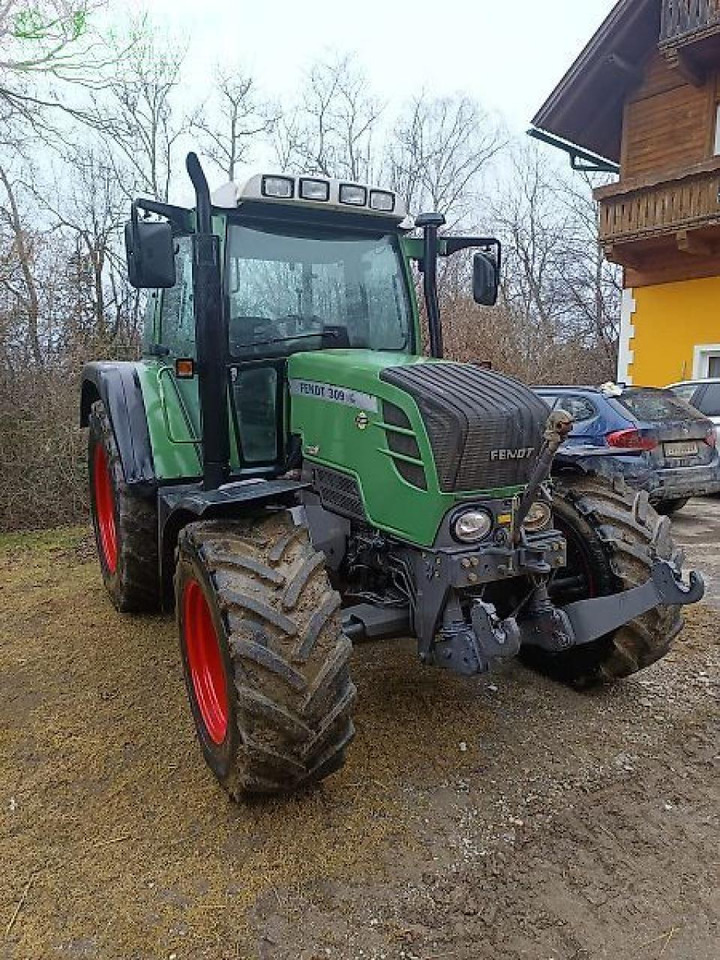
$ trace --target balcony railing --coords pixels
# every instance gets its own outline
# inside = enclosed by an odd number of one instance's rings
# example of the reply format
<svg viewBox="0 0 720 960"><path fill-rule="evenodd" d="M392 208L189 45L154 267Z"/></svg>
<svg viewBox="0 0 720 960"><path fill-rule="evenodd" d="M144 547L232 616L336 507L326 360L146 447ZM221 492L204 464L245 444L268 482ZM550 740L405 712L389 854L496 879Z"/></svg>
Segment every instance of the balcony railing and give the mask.
<svg viewBox="0 0 720 960"><path fill-rule="evenodd" d="M663 0L660 39L661 44L670 43L687 38L694 34L704 33L720 26L720 0Z"/></svg>
<svg viewBox="0 0 720 960"><path fill-rule="evenodd" d="M671 180L640 184L620 183L601 188L596 193L600 211L600 241L605 245L645 240L655 237L706 228L720 237L720 160L716 159L691 172Z"/></svg>

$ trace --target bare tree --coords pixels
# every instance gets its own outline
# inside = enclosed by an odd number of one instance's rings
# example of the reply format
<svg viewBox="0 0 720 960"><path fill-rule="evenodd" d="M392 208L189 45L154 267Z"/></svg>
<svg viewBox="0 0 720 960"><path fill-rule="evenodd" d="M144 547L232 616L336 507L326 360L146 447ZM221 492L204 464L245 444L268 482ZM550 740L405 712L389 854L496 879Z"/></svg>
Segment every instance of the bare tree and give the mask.
<svg viewBox="0 0 720 960"><path fill-rule="evenodd" d="M277 160L286 169L338 177L356 181L366 181L372 179L373 163L373 137L384 106L369 92L368 79L351 56L343 56L316 62L309 70L299 106L280 124L275 140Z"/></svg>
<svg viewBox="0 0 720 960"><path fill-rule="evenodd" d="M75 290L78 301L76 316L79 325L101 339L115 339L125 323L127 312L135 298L130 292L124 279L125 268L121 252L123 227L127 215L125 194L116 177L115 165L105 150L88 145L84 142L68 148L63 158L72 175L71 182L58 198L46 187L36 191L40 207L50 214L53 226L71 238L74 249L72 259L76 277Z"/></svg>
<svg viewBox="0 0 720 960"><path fill-rule="evenodd" d="M259 97L254 79L239 69L224 69L216 68L213 93L209 101L196 111L190 122L190 130L197 135L205 153L219 166L230 180L234 180L237 166L246 159L258 137L269 135L278 119L278 114L270 105Z"/></svg>
<svg viewBox="0 0 720 960"><path fill-rule="evenodd" d="M88 119L84 108L71 102L70 94L81 88L96 89L104 84L107 69L117 64L117 55L109 50L92 28L92 15L107 6L108 0L37 0L31 5L21 0L1 0L0 7L0 128L5 141L18 124L48 133L50 127L49 115L53 113Z"/></svg>
<svg viewBox="0 0 720 960"><path fill-rule="evenodd" d="M477 201L481 178L490 163L502 150L505 140L498 126L477 102L466 96L431 99L421 94L410 102L391 134L387 160L392 187L405 197L409 208L416 213L429 208L444 213L451 227L473 216L473 206Z"/></svg>
<svg viewBox="0 0 720 960"><path fill-rule="evenodd" d="M128 196L141 191L159 200L167 200L177 142L187 129L187 119L178 115L173 102L185 53L183 49L169 50L167 44L161 47L157 37L149 35L142 23L135 30L135 36L124 60L122 72L117 72L101 95L96 98L92 121L106 142L109 156L114 160L118 181L122 183Z"/></svg>
<svg viewBox="0 0 720 960"><path fill-rule="evenodd" d="M554 349L559 344L573 344L580 350L593 350L603 371L610 374L614 363L619 307L619 279L613 268L604 263L597 242L595 209L589 182L581 178L569 179L568 173L551 163L538 147L527 145L514 151L510 171L497 193L493 209L496 228L504 242L505 264L503 279L503 300L521 318L527 331L532 331L537 350Z"/></svg>
<svg viewBox="0 0 720 960"><path fill-rule="evenodd" d="M601 182L597 175L575 173L571 178L565 177L558 182L555 192L559 206L569 213L565 235L566 255L559 271L567 294L568 307L576 314L576 323L586 336L593 338L601 345L610 361L616 364L622 288L622 272L620 268L606 260L597 239L598 209L592 192Z"/></svg>
<svg viewBox="0 0 720 960"><path fill-rule="evenodd" d="M542 327L549 336L552 332L553 323L560 320L562 298L558 278L558 269L565 252L564 233L568 225L569 213L560 209L557 203L552 174L548 173L546 158L533 146L525 146L516 150L511 158L510 173L498 191L493 208L493 215L496 227L505 243L505 266L503 291L505 300L532 322Z"/></svg>
<svg viewBox="0 0 720 960"><path fill-rule="evenodd" d="M40 366L44 360L39 331L40 297L35 272L35 254L33 238L24 221L21 213L16 183L14 183L8 170L0 165L0 179L6 195L6 203L0 206L0 215L9 230L10 240L10 254L15 260L18 269L3 276L3 284L6 290L20 307L25 318L27 332L33 360Z"/></svg>

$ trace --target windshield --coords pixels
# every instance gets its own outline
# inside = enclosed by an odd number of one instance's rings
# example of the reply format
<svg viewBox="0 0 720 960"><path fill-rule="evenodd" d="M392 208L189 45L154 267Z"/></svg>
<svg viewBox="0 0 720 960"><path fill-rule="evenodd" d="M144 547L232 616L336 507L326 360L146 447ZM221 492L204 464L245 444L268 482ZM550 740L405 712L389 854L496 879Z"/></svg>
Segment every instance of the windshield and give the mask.
<svg viewBox="0 0 720 960"><path fill-rule="evenodd" d="M396 236L350 234L318 228L293 227L275 228L230 224L227 257L230 353L235 357L281 356L302 350L349 347L393 351L409 351L413 345L412 318L399 246Z"/></svg>

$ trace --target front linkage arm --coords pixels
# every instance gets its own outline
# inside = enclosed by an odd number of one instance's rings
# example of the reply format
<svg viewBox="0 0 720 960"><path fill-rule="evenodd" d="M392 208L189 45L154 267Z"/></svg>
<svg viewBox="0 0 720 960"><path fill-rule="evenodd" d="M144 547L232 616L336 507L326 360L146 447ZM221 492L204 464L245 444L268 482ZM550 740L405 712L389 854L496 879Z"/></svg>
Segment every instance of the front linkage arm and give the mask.
<svg viewBox="0 0 720 960"><path fill-rule="evenodd" d="M521 644L537 646L552 653L562 652L572 647L590 643L611 632L656 607L693 604L704 597L705 587L702 575L691 570L689 585L684 584L675 566L667 561L656 558L651 569L651 575L646 583L618 594L575 602L560 609L553 606L548 596L546 583L537 587L526 618L519 622Z"/></svg>

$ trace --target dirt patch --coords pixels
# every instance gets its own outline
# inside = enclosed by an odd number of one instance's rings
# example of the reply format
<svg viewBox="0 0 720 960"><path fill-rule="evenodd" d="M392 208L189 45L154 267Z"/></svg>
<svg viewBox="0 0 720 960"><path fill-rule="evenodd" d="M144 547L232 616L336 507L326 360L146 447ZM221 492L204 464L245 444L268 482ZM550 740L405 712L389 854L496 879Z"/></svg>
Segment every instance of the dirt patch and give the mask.
<svg viewBox="0 0 720 960"><path fill-rule="evenodd" d="M11 930L0 942L2 960L46 958L319 958L469 958L717 960L720 939L718 647L717 614L705 607L692 612L685 642L665 661L631 681L583 698L515 665L498 675L467 681L418 666L411 642L358 647L352 669L359 688L358 733L345 770L315 791L284 801L231 805L203 765L187 708L174 626L170 619L121 617L112 611L86 547L86 531L77 529L0 542L0 858L0 938L28 888Z"/></svg>

